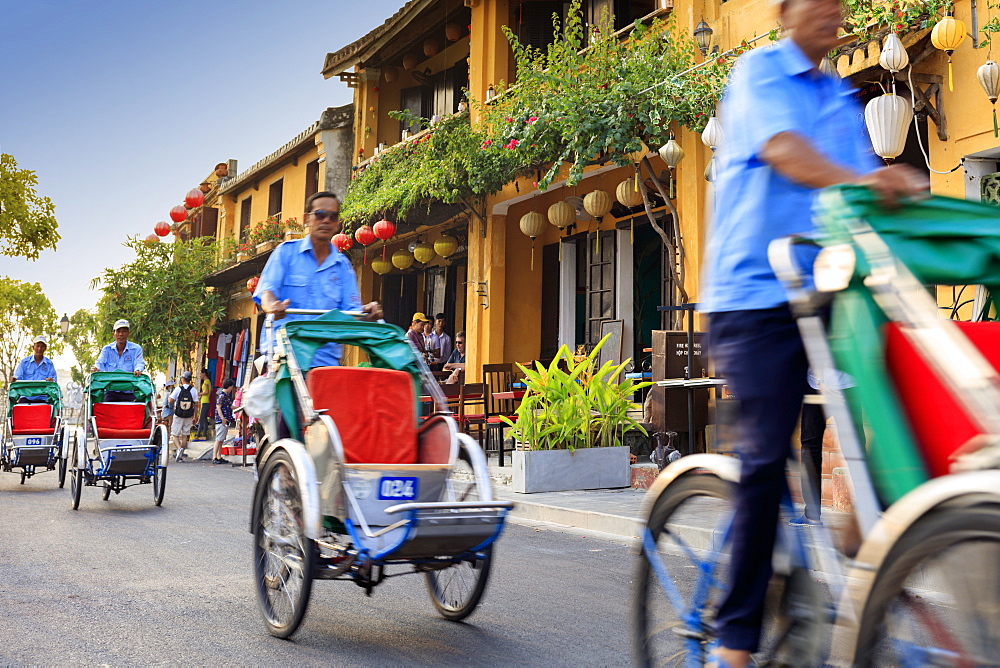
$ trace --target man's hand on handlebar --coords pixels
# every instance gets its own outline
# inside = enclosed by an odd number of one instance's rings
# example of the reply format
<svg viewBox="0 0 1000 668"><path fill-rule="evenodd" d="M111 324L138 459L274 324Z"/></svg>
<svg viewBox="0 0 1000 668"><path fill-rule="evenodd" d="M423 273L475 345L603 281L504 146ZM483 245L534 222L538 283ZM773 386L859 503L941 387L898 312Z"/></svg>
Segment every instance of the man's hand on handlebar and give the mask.
<svg viewBox="0 0 1000 668"><path fill-rule="evenodd" d="M900 198L927 195L929 188L929 181L926 175L922 174L908 165L896 164L880 168L860 178L857 183L867 186L880 196L883 205L890 208L895 207Z"/></svg>
<svg viewBox="0 0 1000 668"><path fill-rule="evenodd" d="M370 321L377 321L383 318L382 306L376 301L365 305L362 307L362 311L366 314L365 320Z"/></svg>
<svg viewBox="0 0 1000 668"><path fill-rule="evenodd" d="M265 290L261 296L261 309L266 313L272 314L275 320L279 320L285 317L286 311L290 306L290 300L287 299L279 301L271 291Z"/></svg>

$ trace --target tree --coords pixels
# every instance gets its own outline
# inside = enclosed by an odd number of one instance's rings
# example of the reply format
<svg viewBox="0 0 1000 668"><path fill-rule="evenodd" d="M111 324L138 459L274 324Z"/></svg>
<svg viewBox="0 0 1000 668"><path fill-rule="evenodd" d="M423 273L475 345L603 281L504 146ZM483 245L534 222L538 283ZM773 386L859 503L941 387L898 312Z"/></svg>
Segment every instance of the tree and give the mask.
<svg viewBox="0 0 1000 668"><path fill-rule="evenodd" d="M10 256L21 256L36 260L43 249L55 249L60 237L57 231L58 224L54 214L55 206L48 197L40 196L35 191L38 181L35 171L19 169L13 155L0 153L0 254Z"/></svg>
<svg viewBox="0 0 1000 668"><path fill-rule="evenodd" d="M84 309L80 309L70 317L70 326L66 334L65 339L74 355L77 363L71 368L71 379L83 385L97 358L101 347L111 340L109 334L110 324L102 321L97 312Z"/></svg>
<svg viewBox="0 0 1000 668"><path fill-rule="evenodd" d="M50 357L62 351L62 342L57 336L58 330L58 317L54 309L38 283L29 283L6 277L0 277L0 376L5 382L9 380L21 359L31 353L32 339L40 333L49 336L49 343L46 355Z"/></svg>
<svg viewBox="0 0 1000 668"><path fill-rule="evenodd" d="M144 356L149 366L165 366L171 358L189 359L215 319L224 317L225 296L207 287L202 280L219 266L219 254L216 240L201 238L167 244L142 241L137 238L128 238L124 245L136 252L136 260L116 269L107 269L93 284L104 292L98 305L99 333L110 341L112 323L119 318L128 319L132 325L130 339L143 346Z"/></svg>

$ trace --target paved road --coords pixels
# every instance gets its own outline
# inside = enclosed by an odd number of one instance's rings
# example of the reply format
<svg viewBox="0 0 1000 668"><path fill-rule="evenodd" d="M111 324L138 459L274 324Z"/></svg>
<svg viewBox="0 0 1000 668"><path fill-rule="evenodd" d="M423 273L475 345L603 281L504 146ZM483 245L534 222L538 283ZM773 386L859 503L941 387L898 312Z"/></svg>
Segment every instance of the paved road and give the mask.
<svg viewBox="0 0 1000 668"><path fill-rule="evenodd" d="M170 466L164 506L153 507L151 485L136 486L102 502L99 488L85 487L79 512L70 510L68 489L57 489L55 473L40 474L21 486L17 475L0 473L0 665L111 664L264 665L543 665L547 666L622 665L629 663L628 602L634 558L624 542L511 524L498 545L492 579L481 607L462 625L437 617L419 575L386 581L370 597L348 582L317 582L305 622L291 642L267 636L258 615L251 573L248 511L253 482L250 471L198 462Z"/></svg>

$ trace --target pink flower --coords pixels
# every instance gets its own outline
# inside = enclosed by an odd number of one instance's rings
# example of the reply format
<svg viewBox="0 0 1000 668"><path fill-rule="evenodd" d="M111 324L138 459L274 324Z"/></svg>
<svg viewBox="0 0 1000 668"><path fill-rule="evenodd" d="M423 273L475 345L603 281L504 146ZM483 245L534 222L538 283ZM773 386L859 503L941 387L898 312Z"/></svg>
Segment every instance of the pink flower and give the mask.
<svg viewBox="0 0 1000 668"><path fill-rule="evenodd" d="M513 121L515 120L511 117L506 117L506 122L511 123L515 122Z"/></svg>
<svg viewBox="0 0 1000 668"><path fill-rule="evenodd" d="M528 118L526 122L530 125L530 124L534 124L538 119L538 117L537 116L533 116Z"/></svg>
<svg viewBox="0 0 1000 668"><path fill-rule="evenodd" d="M512 139L503 147L506 149L511 149L515 148L518 144L519 143L517 139Z"/></svg>
<svg viewBox="0 0 1000 668"><path fill-rule="evenodd" d="M485 149L492 145L492 140L487 139L482 143L481 148L481 149Z"/></svg>

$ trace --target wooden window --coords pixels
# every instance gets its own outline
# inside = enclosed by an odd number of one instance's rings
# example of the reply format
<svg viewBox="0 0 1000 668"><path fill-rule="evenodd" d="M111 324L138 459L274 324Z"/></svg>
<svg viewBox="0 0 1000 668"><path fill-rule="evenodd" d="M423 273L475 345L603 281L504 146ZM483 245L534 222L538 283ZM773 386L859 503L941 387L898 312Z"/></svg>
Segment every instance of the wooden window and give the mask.
<svg viewBox="0 0 1000 668"><path fill-rule="evenodd" d="M268 216L281 215L282 209L283 179L279 179L270 185L269 190L268 212Z"/></svg>
<svg viewBox="0 0 1000 668"><path fill-rule="evenodd" d="M316 193L320 191L319 176L319 159L310 162L306 165L305 188L304 200ZM344 193L337 193L342 197Z"/></svg>
<svg viewBox="0 0 1000 668"><path fill-rule="evenodd" d="M596 345L601 339L601 322L615 318L615 260L616 254L615 231L601 231L599 248L592 237L585 240L587 263L586 311L586 342L588 346Z"/></svg>
<svg viewBox="0 0 1000 668"><path fill-rule="evenodd" d="M248 196L242 200L240 209L239 232L240 241L245 241L250 230L251 222L251 212L252 196Z"/></svg>

